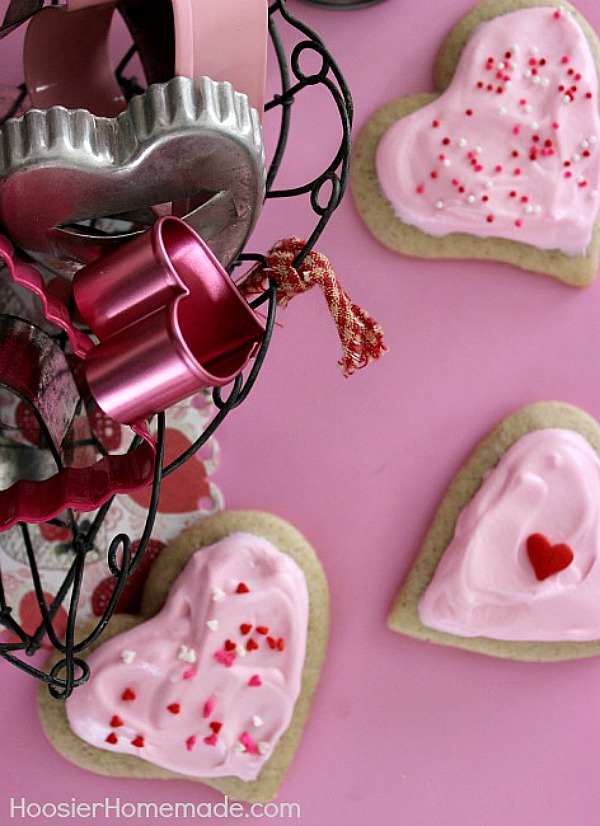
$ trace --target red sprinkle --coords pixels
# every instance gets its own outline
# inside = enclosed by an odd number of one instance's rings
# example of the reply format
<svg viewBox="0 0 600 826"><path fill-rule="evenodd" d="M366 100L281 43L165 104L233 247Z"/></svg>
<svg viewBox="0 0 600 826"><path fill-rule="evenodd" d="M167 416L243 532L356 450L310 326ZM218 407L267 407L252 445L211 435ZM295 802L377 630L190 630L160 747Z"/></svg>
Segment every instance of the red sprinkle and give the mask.
<svg viewBox="0 0 600 826"><path fill-rule="evenodd" d="M249 593L250 589L249 588L244 582L240 582L237 587L236 589L236 593L238 594Z"/></svg>
<svg viewBox="0 0 600 826"><path fill-rule="evenodd" d="M438 128L440 124L439 121L435 120L432 123L432 127L434 128Z"/></svg>
<svg viewBox="0 0 600 826"><path fill-rule="evenodd" d="M518 126L514 126L512 131L514 135L518 135L520 132L520 127Z"/></svg>
<svg viewBox="0 0 600 826"><path fill-rule="evenodd" d="M217 742L217 735L213 733L213 734L209 735L204 738L204 743L211 746L216 746Z"/></svg>
<svg viewBox="0 0 600 826"><path fill-rule="evenodd" d="M131 688L127 687L124 691L121 697L122 701L132 701L136 699L136 695L135 693Z"/></svg>
<svg viewBox="0 0 600 826"><path fill-rule="evenodd" d="M503 171L503 166L499 164L495 166L495 172L500 173Z"/></svg>
<svg viewBox="0 0 600 826"><path fill-rule="evenodd" d="M442 141L443 145L449 145L450 143L451 142L449 137L445 137Z"/></svg>
<svg viewBox="0 0 600 826"><path fill-rule="evenodd" d="M239 626L240 632L243 636L249 634L252 629L252 625L250 624L244 623Z"/></svg>
<svg viewBox="0 0 600 826"><path fill-rule="evenodd" d="M490 214L489 214L486 219L486 220L488 223L492 223L494 220L494 216Z"/></svg>
<svg viewBox="0 0 600 826"><path fill-rule="evenodd" d="M592 94L591 92L587 92L585 95L586 100L587 99L591 99L592 98Z"/></svg>
<svg viewBox="0 0 600 826"><path fill-rule="evenodd" d="M522 196L520 200L521 200L522 203L527 203L529 200L528 196L524 195L525 196Z"/></svg>
<svg viewBox="0 0 600 826"><path fill-rule="evenodd" d="M115 744L118 742L118 738L114 732L112 732L105 738L105 742L109 743L110 744Z"/></svg>
<svg viewBox="0 0 600 826"><path fill-rule="evenodd" d="M425 190L425 187L422 185L418 185L416 189L416 193L419 194L423 194Z"/></svg>
<svg viewBox="0 0 600 826"><path fill-rule="evenodd" d="M172 714L176 715L180 713L181 708L179 703L172 703L167 706L167 710L169 710Z"/></svg>
<svg viewBox="0 0 600 826"><path fill-rule="evenodd" d="M517 196L517 192L513 190L509 193L509 197L513 198Z"/></svg>
<svg viewBox="0 0 600 826"><path fill-rule="evenodd" d="M259 675L255 673L249 680L247 684L250 687L258 687L262 686L262 681Z"/></svg>
<svg viewBox="0 0 600 826"><path fill-rule="evenodd" d="M518 150L513 150L511 154L513 158L514 157L515 158L519 156L519 154Z"/></svg>
<svg viewBox="0 0 600 826"><path fill-rule="evenodd" d="M267 637L267 642L269 646L270 649L275 649L276 645L276 641L275 639L271 637Z"/></svg>
<svg viewBox="0 0 600 826"><path fill-rule="evenodd" d="M473 110L471 109L467 109L465 112L466 116L470 116L469 117L473 115Z"/></svg>
<svg viewBox="0 0 600 826"><path fill-rule="evenodd" d="M561 62L563 65L569 63L569 58L567 55L563 55L561 59Z"/></svg>
<svg viewBox="0 0 600 826"><path fill-rule="evenodd" d="M436 179L438 176L437 170L436 172L435 170L430 173L430 177L433 179Z"/></svg>
<svg viewBox="0 0 600 826"><path fill-rule="evenodd" d="M144 747L145 744L143 736L139 735L137 735L131 742L132 745L136 747L140 748Z"/></svg>
<svg viewBox="0 0 600 826"><path fill-rule="evenodd" d="M285 643L283 638L279 638L277 641L277 650L283 652L285 647Z"/></svg>
<svg viewBox="0 0 600 826"><path fill-rule="evenodd" d="M521 175L521 170L520 168L516 168L514 171L514 174L517 176Z"/></svg>
<svg viewBox="0 0 600 826"><path fill-rule="evenodd" d="M224 649L229 652L233 651L237 648L237 644L233 641L229 639L227 639L224 644Z"/></svg>
<svg viewBox="0 0 600 826"><path fill-rule="evenodd" d="M218 734L220 731L222 727L222 722L218 721L213 721L210 723L210 727L213 732L213 733Z"/></svg>
<svg viewBox="0 0 600 826"><path fill-rule="evenodd" d="M115 715L111 718L110 725L113 728L117 728L123 726L123 721L119 716Z"/></svg>
<svg viewBox="0 0 600 826"><path fill-rule="evenodd" d="M262 635L267 635L270 629L266 626L257 626L256 629L257 633L261 634Z"/></svg>
<svg viewBox="0 0 600 826"><path fill-rule="evenodd" d="M246 645L246 650L248 651L257 650L259 647L257 643L256 643L254 639L249 639Z"/></svg>

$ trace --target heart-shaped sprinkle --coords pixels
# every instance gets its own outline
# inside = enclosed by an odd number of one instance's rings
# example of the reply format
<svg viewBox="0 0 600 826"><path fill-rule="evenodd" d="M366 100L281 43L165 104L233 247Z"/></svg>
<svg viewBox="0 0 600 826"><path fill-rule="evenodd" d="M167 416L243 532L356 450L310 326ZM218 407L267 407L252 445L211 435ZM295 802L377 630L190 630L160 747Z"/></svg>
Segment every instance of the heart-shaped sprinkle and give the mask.
<svg viewBox="0 0 600 826"><path fill-rule="evenodd" d="M218 741L217 735L214 732L213 734L209 735L204 738L204 743L211 746L216 746Z"/></svg>
<svg viewBox="0 0 600 826"><path fill-rule="evenodd" d="M256 728L261 727L264 723L263 719L258 715L254 715L252 719L253 724Z"/></svg>
<svg viewBox="0 0 600 826"><path fill-rule="evenodd" d="M249 634L252 629L252 625L245 623L244 623L239 626L240 630L240 633L244 636L248 634Z"/></svg>
<svg viewBox="0 0 600 826"><path fill-rule="evenodd" d="M220 731L222 727L222 722L218 721L213 721L210 723L210 727L213 732L213 733L218 734Z"/></svg>
<svg viewBox="0 0 600 826"><path fill-rule="evenodd" d="M246 752L250 754L258 754L259 752L258 745L248 733L244 732L240 737L240 741L244 747Z"/></svg>
<svg viewBox="0 0 600 826"><path fill-rule="evenodd" d="M181 709L181 707L179 703L172 703L167 706L167 709L171 714L176 715L180 713Z"/></svg>
<svg viewBox="0 0 600 826"><path fill-rule="evenodd" d="M123 721L118 715L114 715L111 720L109 725L113 728L117 728L123 726Z"/></svg>
<svg viewBox="0 0 600 826"><path fill-rule="evenodd" d="M106 736L105 741L106 742L113 745L117 743L118 739L115 733L111 732Z"/></svg>
<svg viewBox="0 0 600 826"><path fill-rule="evenodd" d="M537 579L542 581L558 573L568 567L573 560L574 556L573 552L569 546L563 543L553 545L545 536L536 532L528 537L526 543L527 553Z"/></svg>
<svg viewBox="0 0 600 826"><path fill-rule="evenodd" d="M127 687L123 692L120 698L124 701L133 701L136 699L136 695L134 691L129 687Z"/></svg>
<svg viewBox="0 0 600 826"><path fill-rule="evenodd" d="M130 650L123 650L121 653L121 657L124 663L128 664L132 663L135 658L135 652Z"/></svg>
<svg viewBox="0 0 600 826"><path fill-rule="evenodd" d="M246 647L247 651L257 650L259 647L257 643L256 643L254 639L249 639L247 642Z"/></svg>
<svg viewBox="0 0 600 826"><path fill-rule="evenodd" d="M232 667L235 661L237 652L233 651L220 650L214 653L214 659L219 663L223 665L228 668Z"/></svg>
<svg viewBox="0 0 600 826"><path fill-rule="evenodd" d="M250 590L246 583L242 582L240 582L237 587L236 589L236 593L238 594L242 594L249 593Z"/></svg>
<svg viewBox="0 0 600 826"><path fill-rule="evenodd" d="M145 744L144 737L140 735L137 735L131 742L132 745L138 748L143 748Z"/></svg>
<svg viewBox="0 0 600 826"><path fill-rule="evenodd" d="M566 254L582 256L589 246L600 203L600 120L598 116L597 72L589 41L575 17L564 15L556 20L550 8L527 8L500 15L479 24L464 47L451 82L441 95L424 107L400 117L384 134L377 149L376 166L380 187L398 218L434 237L460 231L481 237L499 237L523 242L541 249L559 249ZM533 44L541 44L534 54Z"/></svg>
<svg viewBox="0 0 600 826"><path fill-rule="evenodd" d="M233 651L237 648L236 647L237 644L233 641L229 639L227 639L224 644L224 649L227 651Z"/></svg>
<svg viewBox="0 0 600 826"><path fill-rule="evenodd" d="M213 619L206 622L206 625L210 630L215 631L218 629L219 625L218 620Z"/></svg>
<svg viewBox="0 0 600 826"><path fill-rule="evenodd" d="M258 687L262 686L262 681L259 675L255 674L249 680L247 684L248 686L253 687Z"/></svg>

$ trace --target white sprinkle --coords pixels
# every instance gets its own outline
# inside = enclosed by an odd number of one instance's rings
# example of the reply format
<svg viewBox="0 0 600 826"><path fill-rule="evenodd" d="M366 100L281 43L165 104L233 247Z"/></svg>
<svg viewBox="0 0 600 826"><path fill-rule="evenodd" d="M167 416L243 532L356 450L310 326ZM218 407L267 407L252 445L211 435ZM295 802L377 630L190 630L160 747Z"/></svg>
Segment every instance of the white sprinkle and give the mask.
<svg viewBox="0 0 600 826"><path fill-rule="evenodd" d="M531 129L533 130L537 130L539 127L539 125L537 121L532 121L530 125Z"/></svg>
<svg viewBox="0 0 600 826"><path fill-rule="evenodd" d="M541 80L542 79L538 76L540 75L534 75L532 79L533 84L536 85L540 84Z"/></svg>
<svg viewBox="0 0 600 826"><path fill-rule="evenodd" d="M532 55L533 55L537 54L539 50L537 47L533 46L529 50Z"/></svg>
<svg viewBox="0 0 600 826"><path fill-rule="evenodd" d="M467 141L464 137L459 139L459 145L462 149L463 148L467 146Z"/></svg>
<svg viewBox="0 0 600 826"><path fill-rule="evenodd" d="M498 63L497 67L499 70L503 70L505 67L505 63L501 61L501 62Z"/></svg>
<svg viewBox="0 0 600 826"><path fill-rule="evenodd" d="M569 103L571 100L570 96L564 95L562 99L563 103Z"/></svg>
<svg viewBox="0 0 600 826"><path fill-rule="evenodd" d="M221 589L217 587L213 587L211 597L213 602L218 602L222 600L225 596L225 592Z"/></svg>
<svg viewBox="0 0 600 826"><path fill-rule="evenodd" d="M247 653L246 649L240 645L238 644L235 649L236 654L241 657L245 657Z"/></svg>
<svg viewBox="0 0 600 826"><path fill-rule="evenodd" d="M540 205L536 205L534 208L535 215L536 214L541 214L542 210L541 206Z"/></svg>
<svg viewBox="0 0 600 826"><path fill-rule="evenodd" d="M533 211L533 207L529 204L527 204L524 208L524 212L528 214L531 214Z"/></svg>
<svg viewBox="0 0 600 826"><path fill-rule="evenodd" d="M581 143L582 148L586 149L589 148L589 144L590 145L588 141L584 139Z"/></svg>
<svg viewBox="0 0 600 826"><path fill-rule="evenodd" d="M476 199L475 196L471 194L467 196L467 202L472 204L473 203L474 203Z"/></svg>
<svg viewBox="0 0 600 826"><path fill-rule="evenodd" d="M595 135L591 135L589 138L589 142L590 144L594 144L597 142L597 138Z"/></svg>
<svg viewBox="0 0 600 826"><path fill-rule="evenodd" d="M530 78L531 76L531 70L528 69L524 74L524 75L526 78Z"/></svg>
<svg viewBox="0 0 600 826"><path fill-rule="evenodd" d="M541 79L541 85L544 87L548 87L550 82L549 79L550 78L545 77Z"/></svg>
<svg viewBox="0 0 600 826"><path fill-rule="evenodd" d="M268 742L264 741L260 741L258 744L258 750L261 755L265 754L269 751L270 745Z"/></svg>
<svg viewBox="0 0 600 826"><path fill-rule="evenodd" d="M444 202L440 200L438 200L435 204L435 208L439 210L445 209L444 208Z"/></svg>
<svg viewBox="0 0 600 826"><path fill-rule="evenodd" d="M121 658L125 664L130 664L135 658L136 652L129 650L123 650L121 653Z"/></svg>
<svg viewBox="0 0 600 826"><path fill-rule="evenodd" d="M598 195L598 191L596 190L591 190L590 192L590 196L595 199Z"/></svg>
<svg viewBox="0 0 600 826"><path fill-rule="evenodd" d="M510 49L516 53L519 53L520 51L520 45L518 44L513 44Z"/></svg>
<svg viewBox="0 0 600 826"><path fill-rule="evenodd" d="M217 630L219 626L219 622L215 619L211 619L206 622L207 627L212 631L216 631Z"/></svg>
<svg viewBox="0 0 600 826"><path fill-rule="evenodd" d="M261 727L264 723L263 719L258 715L254 715L252 718L252 722L255 727L257 728Z"/></svg>
<svg viewBox="0 0 600 826"><path fill-rule="evenodd" d="M581 156L577 153L574 153L572 157L572 161L574 162L578 162L581 160Z"/></svg>
<svg viewBox="0 0 600 826"><path fill-rule="evenodd" d="M585 180L584 176L579 176L577 179L578 183L583 183Z"/></svg>
<svg viewBox="0 0 600 826"><path fill-rule="evenodd" d="M524 112L526 113L530 113L532 109L531 105L529 104L525 104L523 107Z"/></svg>
<svg viewBox="0 0 600 826"><path fill-rule="evenodd" d="M569 18L573 17L572 16L572 12L571 10L567 10L565 13L565 15Z"/></svg>
<svg viewBox="0 0 600 826"><path fill-rule="evenodd" d="M445 167L449 167L451 165L451 161L447 158L446 158L442 161L442 165Z"/></svg>
<svg viewBox="0 0 600 826"><path fill-rule="evenodd" d="M504 81L504 88L505 90L510 88L512 84L512 82L510 79L506 79L508 80Z"/></svg>
<svg viewBox="0 0 600 826"><path fill-rule="evenodd" d="M243 753L246 751L246 747L240 742L236 742L234 746L234 751L237 753Z"/></svg>
<svg viewBox="0 0 600 826"><path fill-rule="evenodd" d="M498 111L501 116L502 116L506 115L507 111L505 107L500 107Z"/></svg>
<svg viewBox="0 0 600 826"><path fill-rule="evenodd" d="M490 180L486 180L484 185L486 189L491 189L493 186L493 182Z"/></svg>
<svg viewBox="0 0 600 826"><path fill-rule="evenodd" d="M474 152L477 154L481 153L482 151L482 147L479 145L478 145L474 148Z"/></svg>
<svg viewBox="0 0 600 826"><path fill-rule="evenodd" d="M193 648L189 648L185 645L181 645L179 651L178 658L183 661L192 664L196 662L196 654Z"/></svg>

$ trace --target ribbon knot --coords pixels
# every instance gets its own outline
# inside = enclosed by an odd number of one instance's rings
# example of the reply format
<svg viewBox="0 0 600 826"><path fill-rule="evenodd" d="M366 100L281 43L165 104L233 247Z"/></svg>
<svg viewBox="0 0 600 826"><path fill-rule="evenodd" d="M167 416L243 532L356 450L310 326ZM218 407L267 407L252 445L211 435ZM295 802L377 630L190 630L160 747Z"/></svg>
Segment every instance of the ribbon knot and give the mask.
<svg viewBox="0 0 600 826"><path fill-rule="evenodd" d="M277 242L268 253L264 263L258 263L246 274L239 286L244 296L254 295L266 289L269 275L275 280L278 288L278 305L285 307L293 297L318 286L322 291L337 328L343 351L342 357L339 361L343 374L347 376L364 367L371 361L379 359L388 349L383 340L383 330L368 312L354 303L343 289L327 257L314 250L307 254L298 268L294 267L293 262L303 250L306 242L296 237L292 237Z"/></svg>

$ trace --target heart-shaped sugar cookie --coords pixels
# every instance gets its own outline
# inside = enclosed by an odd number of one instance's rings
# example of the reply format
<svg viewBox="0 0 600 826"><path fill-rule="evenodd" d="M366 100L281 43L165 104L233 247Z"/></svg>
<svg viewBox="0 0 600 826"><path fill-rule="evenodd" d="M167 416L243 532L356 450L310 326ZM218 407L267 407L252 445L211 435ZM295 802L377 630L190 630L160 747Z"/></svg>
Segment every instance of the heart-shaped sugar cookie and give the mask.
<svg viewBox="0 0 600 826"><path fill-rule="evenodd" d="M551 275L576 286L585 286L595 278L599 253L597 231L600 202L600 118L598 112L598 72L600 49L596 34L570 5L534 0L485 0L457 24L441 48L436 73L437 94L406 96L383 107L370 119L357 142L352 177L353 192L360 214L376 237L395 251L424 257L497 259Z"/></svg>
<svg viewBox="0 0 600 826"><path fill-rule="evenodd" d="M323 573L312 548L290 525L269 515L249 512L223 513L207 519L186 532L157 559L146 582L140 617L116 615L102 641L87 658L92 673L88 682L76 689L63 707L42 688L38 699L43 727L55 747L70 761L96 772L109 775L199 780L238 800L265 801L274 797L295 752L319 675L328 633L327 588Z"/></svg>
<svg viewBox="0 0 600 826"><path fill-rule="evenodd" d="M391 629L430 641L513 659L534 660L560 660L600 654L600 425L581 410L565 404L546 402L525 407L501 422L477 448L453 480L435 516L416 561L398 593L388 620Z"/></svg>

